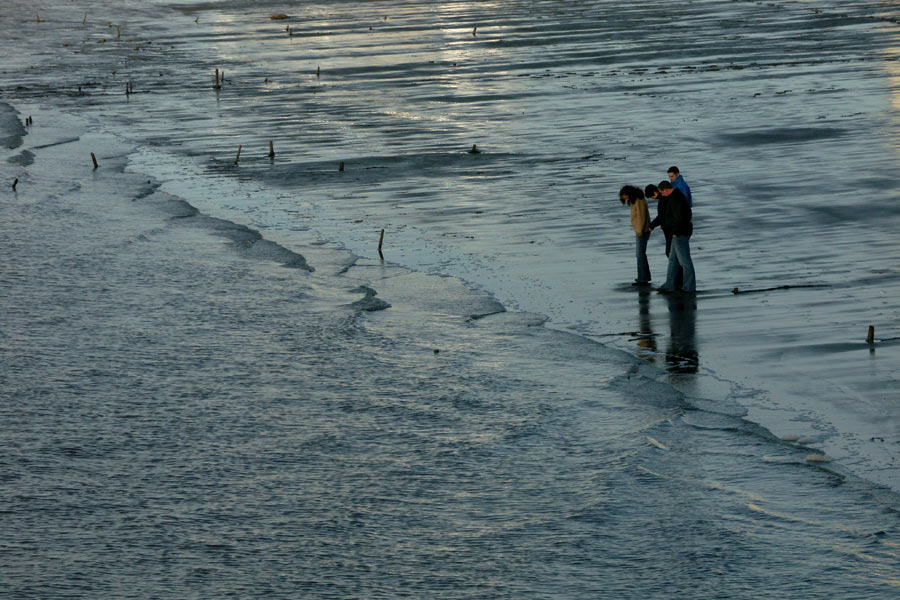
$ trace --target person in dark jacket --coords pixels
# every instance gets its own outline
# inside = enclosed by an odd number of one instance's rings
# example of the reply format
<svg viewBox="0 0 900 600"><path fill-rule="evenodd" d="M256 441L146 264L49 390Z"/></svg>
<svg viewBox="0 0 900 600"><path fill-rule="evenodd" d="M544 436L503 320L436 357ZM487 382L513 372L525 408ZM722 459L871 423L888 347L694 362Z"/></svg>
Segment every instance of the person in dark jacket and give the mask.
<svg viewBox="0 0 900 600"><path fill-rule="evenodd" d="M665 224L665 215L668 202L668 198L660 194L657 185L650 184L645 187L645 195L648 200L652 198L657 201L657 212L656 217L650 222L650 231L652 231L657 227L661 227L665 238L665 252L667 259L670 255L672 236L671 232L666 229ZM682 272L680 269L673 284L676 289L680 289L682 284Z"/></svg>
<svg viewBox="0 0 900 600"><path fill-rule="evenodd" d="M692 217L692 211L687 197L679 190L674 188L670 182L664 181L658 185L659 194L666 199L666 209L663 228L672 234L672 240L666 281L658 290L665 292L679 291L675 282L678 272L683 270L683 283L679 290L694 293L696 289L695 271L690 254L690 238L693 232Z"/></svg>

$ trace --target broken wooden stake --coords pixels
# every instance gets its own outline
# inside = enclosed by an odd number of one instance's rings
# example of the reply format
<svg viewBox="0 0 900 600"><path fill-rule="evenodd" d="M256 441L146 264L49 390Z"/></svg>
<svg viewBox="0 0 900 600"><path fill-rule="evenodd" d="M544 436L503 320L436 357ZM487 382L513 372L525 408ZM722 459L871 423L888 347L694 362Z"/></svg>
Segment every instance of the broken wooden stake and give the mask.
<svg viewBox="0 0 900 600"><path fill-rule="evenodd" d="M271 158L275 157L274 145L272 140L270 140L269 143L269 152L268 156Z"/></svg>
<svg viewBox="0 0 900 600"><path fill-rule="evenodd" d="M117 39L120 38L120 29L118 25L116 27L117 35Z"/></svg>
<svg viewBox="0 0 900 600"><path fill-rule="evenodd" d="M380 233L380 238L378 246L378 250L379 254L382 259L384 258L382 251L382 249L384 237L385 230L383 228Z"/></svg>
<svg viewBox="0 0 900 600"><path fill-rule="evenodd" d="M238 165L239 160L241 152L242 146L243 145L239 145L239 146L236 157L234 161L234 165Z"/></svg>
<svg viewBox="0 0 900 600"><path fill-rule="evenodd" d="M321 72L320 69L321 68L317 66L317 70L316 74L318 78L319 77Z"/></svg>
<svg viewBox="0 0 900 600"><path fill-rule="evenodd" d="M91 151L91 156L93 164L93 168L96 170L99 166L99 165L96 158L94 153L92 152Z"/></svg>
<svg viewBox="0 0 900 600"><path fill-rule="evenodd" d="M88 13L85 13L84 16L82 24L86 24L86 20Z"/></svg>
<svg viewBox="0 0 900 600"><path fill-rule="evenodd" d="M344 163L345 162L341 161L339 163L339 171L342 172L344 171Z"/></svg>
<svg viewBox="0 0 900 600"><path fill-rule="evenodd" d="M215 73L215 80L214 89L220 89L219 80L219 70L220 69L216 68Z"/></svg>
<svg viewBox="0 0 900 600"><path fill-rule="evenodd" d="M875 342L875 329L873 325L870 325L868 328L867 343L872 344Z"/></svg>
<svg viewBox="0 0 900 600"><path fill-rule="evenodd" d="M12 188L14 192L16 191L16 187L18 182L18 178L15 178L13 183L12 184Z"/></svg>

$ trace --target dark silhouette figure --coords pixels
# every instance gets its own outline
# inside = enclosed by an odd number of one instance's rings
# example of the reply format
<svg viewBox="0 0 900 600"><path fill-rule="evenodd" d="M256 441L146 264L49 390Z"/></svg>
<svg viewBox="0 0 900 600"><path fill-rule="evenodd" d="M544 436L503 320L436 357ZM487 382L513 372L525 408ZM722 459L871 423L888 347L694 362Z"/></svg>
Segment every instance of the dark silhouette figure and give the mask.
<svg viewBox="0 0 900 600"><path fill-rule="evenodd" d="M638 296L638 321L639 329L634 338L638 348L637 355L651 363L655 363L657 351L656 335L653 333L650 314L650 305L651 289L640 289Z"/></svg>
<svg viewBox="0 0 900 600"><path fill-rule="evenodd" d="M667 371L675 373L697 373L699 366L699 355L696 342L696 298L688 295L671 295L664 295L668 304L670 327L670 336L669 343L666 353Z"/></svg>

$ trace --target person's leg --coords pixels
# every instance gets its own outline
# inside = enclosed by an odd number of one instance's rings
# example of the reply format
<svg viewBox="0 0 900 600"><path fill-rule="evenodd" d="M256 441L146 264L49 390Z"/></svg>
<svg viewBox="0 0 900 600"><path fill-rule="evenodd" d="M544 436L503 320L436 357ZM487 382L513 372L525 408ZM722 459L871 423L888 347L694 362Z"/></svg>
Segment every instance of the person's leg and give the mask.
<svg viewBox="0 0 900 600"><path fill-rule="evenodd" d="M674 289L681 289L683 282L683 274L680 268L676 273L676 275L673 281L673 285ZM666 233L666 256L669 257L671 253L672 236Z"/></svg>
<svg viewBox="0 0 900 600"><path fill-rule="evenodd" d="M647 244L650 236L649 233L642 236L636 236L636 247L637 269L638 273L636 282L640 283L647 283L651 280L651 276L649 264L646 253Z"/></svg>
<svg viewBox="0 0 900 600"><path fill-rule="evenodd" d="M695 292L696 288L695 273L690 253L690 236L678 236L673 239L673 243L672 254L677 257L677 260L680 264L684 272L684 280L681 289L687 292Z"/></svg>
<svg viewBox="0 0 900 600"><path fill-rule="evenodd" d="M674 284L675 289L682 289L684 277L683 272L683 264L679 258L679 262L682 268L680 268L676 273Z"/></svg>
<svg viewBox="0 0 900 600"><path fill-rule="evenodd" d="M662 291L674 291L679 288L675 288L675 280L682 267L678 260L678 256L673 243L669 257L666 281L659 289Z"/></svg>

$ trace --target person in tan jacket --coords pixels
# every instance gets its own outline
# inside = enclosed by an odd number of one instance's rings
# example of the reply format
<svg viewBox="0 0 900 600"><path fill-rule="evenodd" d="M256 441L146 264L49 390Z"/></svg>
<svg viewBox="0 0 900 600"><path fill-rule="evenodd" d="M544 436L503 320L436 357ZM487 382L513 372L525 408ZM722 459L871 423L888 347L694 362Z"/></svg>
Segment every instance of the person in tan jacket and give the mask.
<svg viewBox="0 0 900 600"><path fill-rule="evenodd" d="M650 235L650 217L647 203L643 191L638 187L626 184L619 193L621 203L630 205L631 217L631 223L636 236L637 279L632 284L636 286L645 286L650 284L651 276L649 264L646 253L647 245Z"/></svg>

